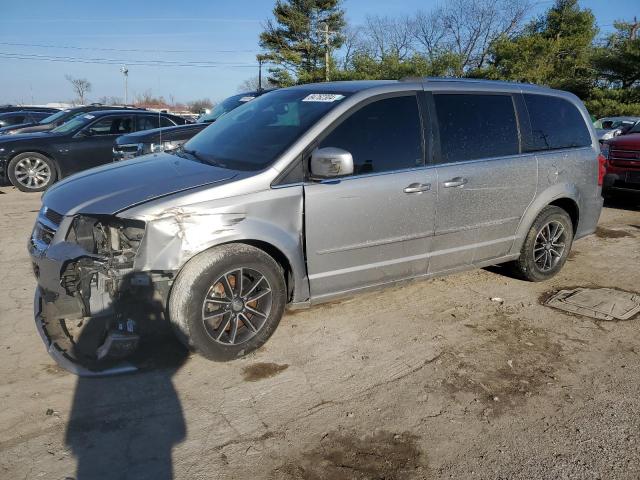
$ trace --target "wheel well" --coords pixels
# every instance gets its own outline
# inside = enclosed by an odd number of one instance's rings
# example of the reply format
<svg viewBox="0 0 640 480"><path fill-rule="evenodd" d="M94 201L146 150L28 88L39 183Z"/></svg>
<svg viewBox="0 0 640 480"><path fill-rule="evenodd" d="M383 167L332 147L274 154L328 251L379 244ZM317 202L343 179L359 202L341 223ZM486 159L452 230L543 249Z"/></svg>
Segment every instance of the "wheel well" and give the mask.
<svg viewBox="0 0 640 480"><path fill-rule="evenodd" d="M293 298L294 282L293 272L289 260L283 252L271 244L263 241L255 240L243 240L236 243L243 243L261 249L269 255L282 267L287 288L287 300L289 301Z"/></svg>
<svg viewBox="0 0 640 480"><path fill-rule="evenodd" d="M570 217L572 222L574 234L576 233L578 225L579 217L579 210L578 206L575 201L569 198L562 198L555 200L548 205L556 206L565 210Z"/></svg>

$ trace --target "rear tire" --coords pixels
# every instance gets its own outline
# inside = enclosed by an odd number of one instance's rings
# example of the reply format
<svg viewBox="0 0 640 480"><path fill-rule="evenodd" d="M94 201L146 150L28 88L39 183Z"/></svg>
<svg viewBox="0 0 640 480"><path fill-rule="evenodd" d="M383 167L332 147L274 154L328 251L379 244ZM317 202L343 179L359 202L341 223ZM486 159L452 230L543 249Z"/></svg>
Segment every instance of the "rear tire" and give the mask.
<svg viewBox="0 0 640 480"><path fill-rule="evenodd" d="M526 280L536 282L548 280L557 274L565 264L571 248L573 239L573 225L570 217L566 211L556 206L547 206L540 213L532 225L524 241L519 258L513 264L516 274Z"/></svg>
<svg viewBox="0 0 640 480"><path fill-rule="evenodd" d="M262 250L245 244L229 244L216 247L199 254L187 262L173 284L168 303L169 318L180 340L188 347L209 359L217 361L229 361L247 354L262 346L275 331L283 315L286 302L286 286L282 269L276 261Z"/></svg>
<svg viewBox="0 0 640 480"><path fill-rule="evenodd" d="M44 155L34 152L25 152L14 157L9 163L7 169L8 178L15 187L24 192L40 192L45 190L55 182L57 175L56 169L53 161Z"/></svg>

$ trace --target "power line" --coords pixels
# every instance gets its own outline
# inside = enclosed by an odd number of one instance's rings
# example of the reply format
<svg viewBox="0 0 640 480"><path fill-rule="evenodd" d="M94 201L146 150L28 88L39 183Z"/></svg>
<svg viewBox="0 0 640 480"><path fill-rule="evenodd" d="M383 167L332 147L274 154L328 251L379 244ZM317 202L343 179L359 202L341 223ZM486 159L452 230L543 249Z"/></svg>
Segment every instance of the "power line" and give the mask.
<svg viewBox="0 0 640 480"><path fill-rule="evenodd" d="M249 68L247 67L255 68L255 63L227 62L191 61L175 61L153 60L128 60L101 58L90 58L68 57L48 55L28 54L5 52L0 52L0 58L22 60L48 61L53 62L77 63L92 64L115 65L120 65L124 63L128 65L159 67L186 67L209 68Z"/></svg>
<svg viewBox="0 0 640 480"><path fill-rule="evenodd" d="M66 49L79 50L108 51L131 52L141 52L164 53L202 53L206 52L211 53L256 53L257 50L194 50L170 50L148 49L128 49L116 48L94 47L83 47L63 45L37 44L10 42L0 42L0 45L12 46L31 47L43 48Z"/></svg>

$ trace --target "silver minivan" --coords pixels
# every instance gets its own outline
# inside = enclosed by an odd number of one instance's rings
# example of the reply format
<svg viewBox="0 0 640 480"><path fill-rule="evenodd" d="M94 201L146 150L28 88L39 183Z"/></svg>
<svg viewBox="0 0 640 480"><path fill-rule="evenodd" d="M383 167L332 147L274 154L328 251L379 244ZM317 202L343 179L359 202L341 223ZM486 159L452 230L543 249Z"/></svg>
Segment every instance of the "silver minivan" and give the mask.
<svg viewBox="0 0 640 480"><path fill-rule="evenodd" d="M272 91L224 116L177 150L92 169L66 179L47 191L29 245L38 284L35 297L35 323L52 356L65 368L82 375L102 374L129 368L122 360L134 352L140 340L169 325L190 348L215 361L231 360L259 348L273 334L286 308L301 308L373 288L507 262L519 277L538 282L554 276L564 265L574 240L594 232L602 208L601 185L605 169L589 114L573 94L530 85L473 80L423 79L404 81L365 81L312 84Z"/></svg>

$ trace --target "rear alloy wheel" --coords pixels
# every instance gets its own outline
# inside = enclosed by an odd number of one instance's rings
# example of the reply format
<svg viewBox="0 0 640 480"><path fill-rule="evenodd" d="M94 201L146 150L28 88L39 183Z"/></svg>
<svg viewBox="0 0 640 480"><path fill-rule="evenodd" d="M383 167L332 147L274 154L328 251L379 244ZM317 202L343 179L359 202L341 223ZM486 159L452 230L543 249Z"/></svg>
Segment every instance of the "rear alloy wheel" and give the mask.
<svg viewBox="0 0 640 480"><path fill-rule="evenodd" d="M274 259L260 249L244 244L230 244L218 246L199 254L187 263L176 278L169 297L169 318L182 342L207 358L218 361L227 361L244 355L262 346L274 332L284 312L286 301L286 287L282 268Z"/></svg>
<svg viewBox="0 0 640 480"><path fill-rule="evenodd" d="M573 240L573 224L566 211L556 206L547 206L540 213L532 225L523 245L519 259L514 262L515 269L520 277L530 281L543 281L552 277L560 271L567 259Z"/></svg>
<svg viewBox="0 0 640 480"><path fill-rule="evenodd" d="M31 152L27 153L19 154L10 161L8 167L8 175L12 184L20 190L24 192L38 192L46 190L55 180L56 176L56 172L52 161L42 154Z"/></svg>

